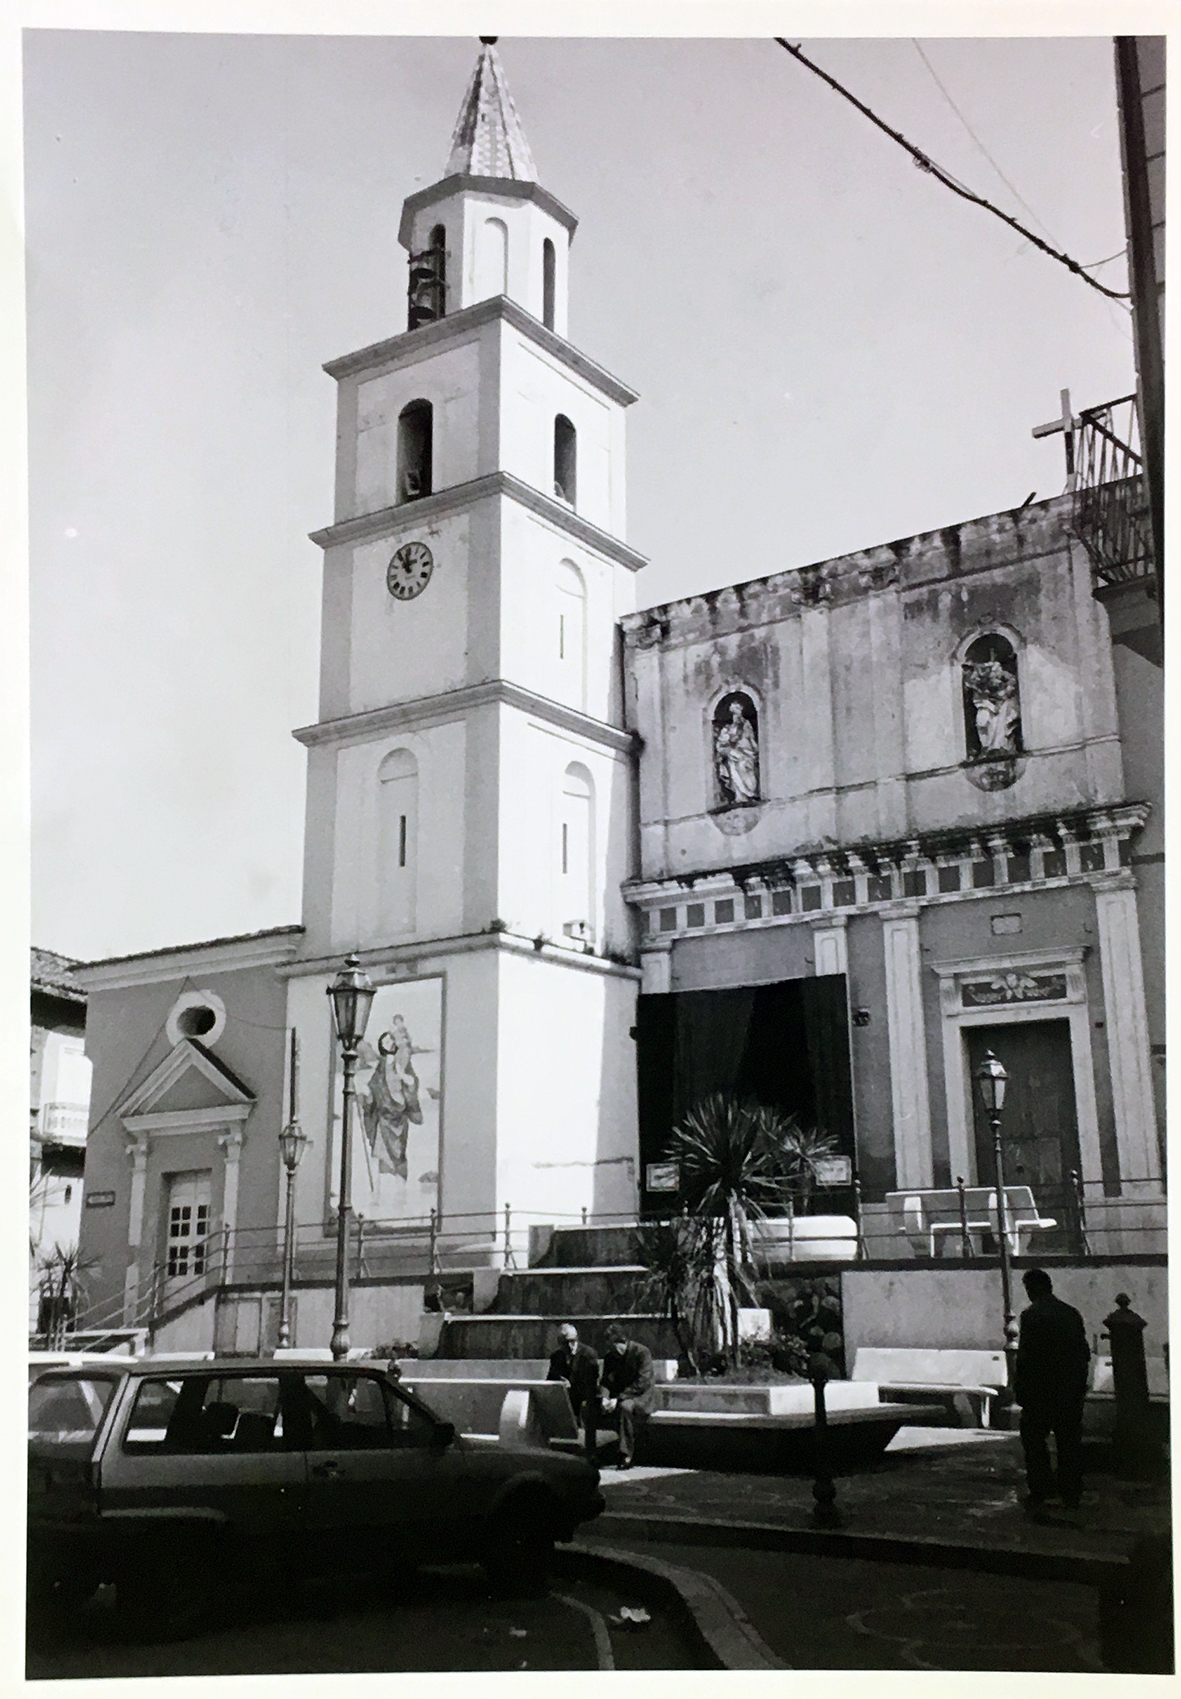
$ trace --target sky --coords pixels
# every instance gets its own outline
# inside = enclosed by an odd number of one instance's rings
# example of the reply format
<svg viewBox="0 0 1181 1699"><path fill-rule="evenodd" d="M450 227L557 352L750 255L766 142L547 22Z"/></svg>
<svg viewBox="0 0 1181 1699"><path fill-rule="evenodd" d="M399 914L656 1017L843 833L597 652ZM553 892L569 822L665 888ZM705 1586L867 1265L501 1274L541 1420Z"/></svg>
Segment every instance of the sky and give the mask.
<svg viewBox="0 0 1181 1699"><path fill-rule="evenodd" d="M316 719L321 555L306 534L332 520L335 387L321 363L405 329L405 256L395 237L403 198L439 178L478 44L474 38L228 36L33 29L25 35L24 91L29 427L33 942L85 960L286 924L299 920L305 755L289 732ZM641 606L756 577L1061 493L1062 439L1031 439L1069 385L1076 408L1127 394L1134 385L1129 316L989 215L958 200L771 39L500 38L499 51L544 185L580 217L571 260L569 339L641 393L628 421L628 541L651 559L637 580ZM804 51L947 170L1086 264L1122 254L1124 241L1111 40L1100 36L1050 39L801 39ZM1094 274L1122 290L1125 264L1117 257Z"/></svg>

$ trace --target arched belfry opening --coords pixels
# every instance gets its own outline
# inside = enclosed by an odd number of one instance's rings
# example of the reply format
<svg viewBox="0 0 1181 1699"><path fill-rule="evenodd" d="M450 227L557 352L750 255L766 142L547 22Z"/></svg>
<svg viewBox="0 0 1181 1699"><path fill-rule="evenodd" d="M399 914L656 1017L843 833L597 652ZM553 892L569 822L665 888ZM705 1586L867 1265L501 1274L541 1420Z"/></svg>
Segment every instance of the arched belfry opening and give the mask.
<svg viewBox="0 0 1181 1699"><path fill-rule="evenodd" d="M446 308L446 233L444 225L438 224L432 229L429 245L423 252L410 254L408 294L408 329L412 330L420 326L444 318Z"/></svg>
<svg viewBox="0 0 1181 1699"><path fill-rule="evenodd" d="M429 400L416 399L403 408L398 421L397 467L397 497L399 504L432 494L433 425L433 407Z"/></svg>
<svg viewBox="0 0 1181 1699"><path fill-rule="evenodd" d="M554 330L555 324L556 282L556 253L553 241L546 237L543 242L543 323L546 329Z"/></svg>
<svg viewBox="0 0 1181 1699"><path fill-rule="evenodd" d="M558 414L554 423L554 495L572 507L576 506L577 496L577 435L575 427L565 415Z"/></svg>

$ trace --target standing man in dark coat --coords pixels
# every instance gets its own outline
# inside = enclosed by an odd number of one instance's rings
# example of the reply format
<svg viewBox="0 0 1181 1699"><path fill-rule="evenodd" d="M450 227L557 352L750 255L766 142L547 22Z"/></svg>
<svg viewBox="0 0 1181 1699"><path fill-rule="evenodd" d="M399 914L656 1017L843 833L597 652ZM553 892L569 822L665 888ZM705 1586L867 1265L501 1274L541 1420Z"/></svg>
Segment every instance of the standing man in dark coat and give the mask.
<svg viewBox="0 0 1181 1699"><path fill-rule="evenodd" d="M633 1462L637 1425L646 1421L656 1407L655 1372L651 1352L640 1343L628 1340L621 1327L613 1323L607 1330L608 1345L601 1372L601 1411L610 1424L618 1429L620 1439L618 1468L629 1469Z"/></svg>
<svg viewBox="0 0 1181 1699"><path fill-rule="evenodd" d="M599 1359L592 1349L579 1341L576 1326L566 1321L559 1326L560 1344L550 1357L547 1381L562 1381L567 1385L575 1419L584 1430L584 1446L588 1460L594 1462L596 1458L598 1414Z"/></svg>
<svg viewBox="0 0 1181 1699"><path fill-rule="evenodd" d="M1021 1407L1020 1434L1025 1458L1029 1508L1034 1511L1056 1492L1068 1509L1077 1509L1082 1493L1082 1457L1081 1432L1090 1354L1084 1322L1080 1312L1053 1295L1051 1278L1043 1269L1034 1268L1022 1277L1031 1304L1021 1315L1013 1397ZM1046 1441L1052 1431L1055 1440L1057 1471L1052 1468Z"/></svg>

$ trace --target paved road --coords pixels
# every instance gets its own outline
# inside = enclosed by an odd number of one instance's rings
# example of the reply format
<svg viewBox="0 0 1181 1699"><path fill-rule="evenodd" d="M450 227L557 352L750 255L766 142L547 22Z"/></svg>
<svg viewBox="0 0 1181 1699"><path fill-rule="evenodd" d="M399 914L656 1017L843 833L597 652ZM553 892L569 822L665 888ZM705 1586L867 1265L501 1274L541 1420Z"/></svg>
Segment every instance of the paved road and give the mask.
<svg viewBox="0 0 1181 1699"><path fill-rule="evenodd" d="M798 1669L930 1669L952 1671L1100 1672L1096 1591L1085 1585L1043 1582L915 1565L659 1542L633 1548L672 1564L712 1575L734 1596L763 1640L785 1662ZM591 1529L580 1536L584 1545L618 1553L623 1543L598 1539Z"/></svg>
<svg viewBox="0 0 1181 1699"><path fill-rule="evenodd" d="M637 1669L693 1668L695 1655L679 1628L650 1604L651 1623L637 1630L611 1624L621 1604L636 1605L639 1599L627 1592L562 1578L545 1598L513 1600L494 1597L477 1568L458 1566L413 1574L392 1587L360 1580L302 1599L294 1609L260 1602L237 1612L235 1619L191 1640L161 1647L124 1644L116 1637L110 1600L101 1593L54 1646L29 1651L28 1679L249 1674Z"/></svg>

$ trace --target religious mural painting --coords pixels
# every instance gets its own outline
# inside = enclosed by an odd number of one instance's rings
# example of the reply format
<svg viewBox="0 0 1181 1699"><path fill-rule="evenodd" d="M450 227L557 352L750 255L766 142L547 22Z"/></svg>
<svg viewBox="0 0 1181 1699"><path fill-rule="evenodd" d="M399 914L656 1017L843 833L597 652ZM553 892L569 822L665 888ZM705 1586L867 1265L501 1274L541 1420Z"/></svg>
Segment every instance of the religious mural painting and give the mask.
<svg viewBox="0 0 1181 1699"><path fill-rule="evenodd" d="M353 1211L370 1226L425 1218L438 1203L441 1108L442 978L434 978L379 986L358 1058L351 1178ZM332 1134L328 1181L328 1215L335 1215L339 1184L343 1078L338 1054L334 1058Z"/></svg>
<svg viewBox="0 0 1181 1699"><path fill-rule="evenodd" d="M722 697L713 714L713 754L715 789L715 807L723 809L757 803L760 799L760 764L758 711L750 695L744 691L732 691Z"/></svg>

